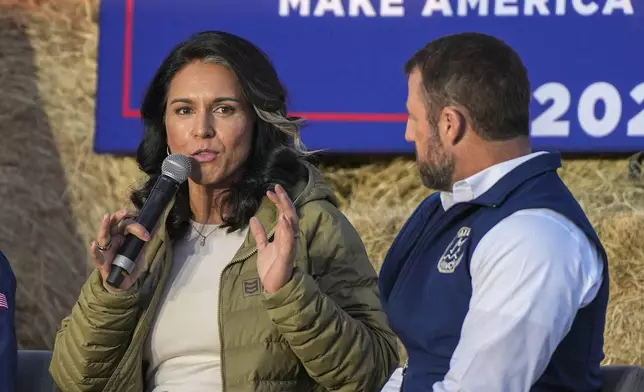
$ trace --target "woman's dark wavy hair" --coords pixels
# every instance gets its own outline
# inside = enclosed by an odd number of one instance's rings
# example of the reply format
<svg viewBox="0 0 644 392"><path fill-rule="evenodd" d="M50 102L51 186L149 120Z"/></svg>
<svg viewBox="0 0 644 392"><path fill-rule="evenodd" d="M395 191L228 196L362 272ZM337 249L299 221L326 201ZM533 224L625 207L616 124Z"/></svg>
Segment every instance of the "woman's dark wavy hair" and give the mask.
<svg viewBox="0 0 644 392"><path fill-rule="evenodd" d="M161 173L161 165L167 154L167 139L164 117L170 84L177 72L190 63L197 61L216 63L227 67L236 74L246 99L255 110L255 127L250 155L244 167L244 175L241 181L233 185L220 202L231 212L223 217L223 226L231 231L246 227L251 217L255 214L266 191L279 184L288 189L308 174L304 163L311 156L304 149L299 136L302 119L287 116L286 92L271 62L263 52L249 41L229 33L217 31L206 31L194 35L174 48L158 69L148 88L142 104L141 110L145 131L143 139L137 150L137 161L141 170L149 176L145 184L131 193L131 201L140 210ZM189 229L189 221L193 216L190 206L187 182L181 185L166 224L171 239L181 238Z"/></svg>

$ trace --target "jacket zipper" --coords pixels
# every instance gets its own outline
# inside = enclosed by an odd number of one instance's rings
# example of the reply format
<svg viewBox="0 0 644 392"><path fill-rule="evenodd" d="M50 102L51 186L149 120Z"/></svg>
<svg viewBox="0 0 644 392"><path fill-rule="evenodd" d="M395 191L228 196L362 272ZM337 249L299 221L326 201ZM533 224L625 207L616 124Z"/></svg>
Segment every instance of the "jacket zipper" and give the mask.
<svg viewBox="0 0 644 392"><path fill-rule="evenodd" d="M140 318L140 322L133 334L132 339L121 360L105 387L104 392L113 390L112 385L115 379L120 373L121 369L131 354L134 346L140 345L138 341L143 330L143 324L146 320L149 314L150 308L155 310L162 292L159 288L164 286L170 271L167 269L171 267L172 263L165 260L164 270L150 303ZM165 246L169 246L171 245L166 243ZM168 257L165 254L164 257ZM150 328L144 328L147 330Z"/></svg>
<svg viewBox="0 0 644 392"><path fill-rule="evenodd" d="M248 259L258 252L258 248L255 246L250 252L242 257L234 258L230 261L222 271L219 277L219 290L217 312L217 316L219 328L220 350L220 358L221 364L220 369L222 385L222 392L225 392L226 388L225 373L224 344L223 333L223 324L221 316L222 294L222 290L221 290L224 272L232 265L239 262L242 262ZM268 234L266 238L270 241L273 238L276 228L275 226ZM250 236L250 230L248 234Z"/></svg>

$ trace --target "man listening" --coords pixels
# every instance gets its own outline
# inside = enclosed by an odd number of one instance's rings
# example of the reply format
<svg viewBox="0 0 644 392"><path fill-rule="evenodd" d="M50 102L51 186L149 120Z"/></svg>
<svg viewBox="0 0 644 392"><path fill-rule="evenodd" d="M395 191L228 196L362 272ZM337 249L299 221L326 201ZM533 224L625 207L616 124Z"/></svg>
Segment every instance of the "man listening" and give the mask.
<svg viewBox="0 0 644 392"><path fill-rule="evenodd" d="M558 154L532 151L529 138L531 89L527 71L517 53L500 40L484 34L466 33L439 38L418 51L407 63L409 116L405 138L415 144L419 172L425 186L438 191L423 201L400 232L386 258L380 274L381 297L392 328L398 334L410 357L402 381L402 391L475 392L600 391L600 363L604 357L603 336L609 289L607 257L598 236L580 206L556 172L562 163Z"/></svg>

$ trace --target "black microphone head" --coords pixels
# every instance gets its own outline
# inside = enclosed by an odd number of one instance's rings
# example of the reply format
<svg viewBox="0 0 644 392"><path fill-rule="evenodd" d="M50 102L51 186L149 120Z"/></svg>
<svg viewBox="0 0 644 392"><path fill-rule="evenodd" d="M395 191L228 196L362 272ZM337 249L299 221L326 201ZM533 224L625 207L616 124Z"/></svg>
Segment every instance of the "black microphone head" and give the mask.
<svg viewBox="0 0 644 392"><path fill-rule="evenodd" d="M180 184L186 181L191 171L191 163L190 159L186 156L181 154L171 154L163 161L161 170L162 174L175 180Z"/></svg>

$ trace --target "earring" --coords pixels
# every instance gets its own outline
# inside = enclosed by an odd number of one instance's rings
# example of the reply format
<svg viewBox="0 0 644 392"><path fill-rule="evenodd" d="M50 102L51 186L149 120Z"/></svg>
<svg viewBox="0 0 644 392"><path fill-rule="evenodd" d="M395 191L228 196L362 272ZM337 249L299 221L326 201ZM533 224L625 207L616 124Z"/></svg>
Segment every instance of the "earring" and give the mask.
<svg viewBox="0 0 644 392"><path fill-rule="evenodd" d="M171 153L169 149L169 145L168 147L167 145L166 150L168 156L172 154Z"/></svg>

